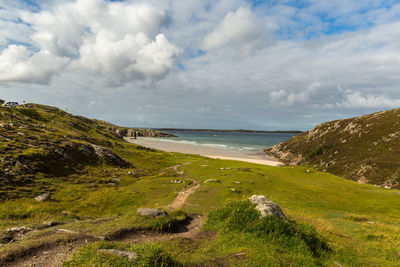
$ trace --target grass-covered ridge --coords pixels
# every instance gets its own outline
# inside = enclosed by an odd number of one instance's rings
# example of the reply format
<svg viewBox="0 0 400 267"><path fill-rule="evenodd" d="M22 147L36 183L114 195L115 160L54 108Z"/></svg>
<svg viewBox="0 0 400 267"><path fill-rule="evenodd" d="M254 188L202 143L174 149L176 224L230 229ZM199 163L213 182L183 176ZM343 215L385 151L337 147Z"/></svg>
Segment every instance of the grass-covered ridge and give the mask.
<svg viewBox="0 0 400 267"><path fill-rule="evenodd" d="M395 109L349 119L333 121L324 123L307 132L298 135L287 141L277 145L267 150L267 152L290 164L296 164L309 165L321 170L325 170L348 179L365 183L377 184L390 187L398 187L400 182L400 109Z"/></svg>
<svg viewBox="0 0 400 267"><path fill-rule="evenodd" d="M135 266L125 258L101 252L102 249L114 249L138 253L140 265L164 263L169 266L334 266L335 262L347 266L395 266L400 264L400 196L396 190L388 190L368 185L361 185L330 174L299 166L272 167L242 162L218 160L197 156L146 149L126 142L114 135L106 124L71 115L52 107L39 106L27 112L25 108L13 109L13 125L0 130L2 143L0 156L6 158L2 163L29 155L34 162L50 167L55 166L58 171L56 176L42 168L27 170L20 166L8 164L7 175L1 174L0 227L0 265L6 262L28 263L34 255L37 264L51 256L64 255L58 261L68 266L90 266L94 265ZM120 166L96 154L92 161L70 158L64 166L48 162L48 149L60 150L65 142L69 142L78 148L98 146L105 148L131 166ZM290 222L261 219L246 199L253 194L266 196L280 206ZM180 212L168 208L179 192L199 184L198 189L188 197ZM169 216L152 218L140 216L136 210L142 207L164 209ZM191 228L197 217L208 217L202 232L192 236L186 236L184 231L201 227L201 223ZM51 201L37 202L33 197L46 192L51 193ZM2 109L2 123L10 124L10 109ZM26 226L13 232L8 228ZM177 179L183 183L174 183Z"/></svg>

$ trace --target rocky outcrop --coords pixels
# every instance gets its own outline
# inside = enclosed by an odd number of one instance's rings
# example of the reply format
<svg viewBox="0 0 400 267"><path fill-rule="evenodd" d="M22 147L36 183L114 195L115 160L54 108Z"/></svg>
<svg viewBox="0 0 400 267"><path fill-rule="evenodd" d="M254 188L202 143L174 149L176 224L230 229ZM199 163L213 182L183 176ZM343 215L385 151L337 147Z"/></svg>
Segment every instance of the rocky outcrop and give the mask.
<svg viewBox="0 0 400 267"><path fill-rule="evenodd" d="M132 165L128 162L124 160L110 150L104 147L99 146L95 145L92 145L93 148L96 155L100 158L102 158L106 161L115 165L123 167L131 167Z"/></svg>
<svg viewBox="0 0 400 267"><path fill-rule="evenodd" d="M127 128L123 128L114 126L110 129L114 135L119 138L130 137L153 137L157 138L168 137L175 137L177 136L168 133L156 130L150 129L141 129Z"/></svg>
<svg viewBox="0 0 400 267"><path fill-rule="evenodd" d="M255 204L255 209L259 211L261 216L264 217L268 216L272 216L286 221L287 219L280 207L273 202L262 195L254 195L248 199L252 202L251 203Z"/></svg>
<svg viewBox="0 0 400 267"><path fill-rule="evenodd" d="M320 171L326 171L363 184L369 183L391 188L400 186L400 152L399 148L400 138L400 109L394 109L354 118L323 123L309 131L298 135L289 140L274 146L265 150L266 153L277 158L289 165L309 165Z"/></svg>

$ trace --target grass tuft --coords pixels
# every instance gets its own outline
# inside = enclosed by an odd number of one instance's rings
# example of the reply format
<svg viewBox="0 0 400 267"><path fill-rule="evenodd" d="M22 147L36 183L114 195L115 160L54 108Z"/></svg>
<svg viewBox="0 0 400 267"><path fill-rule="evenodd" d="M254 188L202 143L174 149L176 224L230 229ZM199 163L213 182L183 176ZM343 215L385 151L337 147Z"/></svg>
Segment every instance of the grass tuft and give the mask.
<svg viewBox="0 0 400 267"><path fill-rule="evenodd" d="M76 252L71 259L64 263L64 267L71 266L144 266L142 267L158 266L162 267L183 266L179 262L174 259L169 253L162 249L159 245L155 244L131 245L126 244L102 241L103 242L97 242L87 245ZM136 252L138 257L134 260L129 260L126 258L99 252L98 249L114 249L124 251Z"/></svg>
<svg viewBox="0 0 400 267"><path fill-rule="evenodd" d="M298 223L294 221L284 221L273 216L261 217L259 213L249 201L242 200L244 201L235 201L221 208L216 209L209 214L207 221L205 225L205 229L210 230L217 230L226 233L235 232L250 233L261 238L285 239L289 245L298 245L303 242L306 245L313 256L319 256L324 253L329 251L329 247L327 243L317 231L314 227L307 225Z"/></svg>

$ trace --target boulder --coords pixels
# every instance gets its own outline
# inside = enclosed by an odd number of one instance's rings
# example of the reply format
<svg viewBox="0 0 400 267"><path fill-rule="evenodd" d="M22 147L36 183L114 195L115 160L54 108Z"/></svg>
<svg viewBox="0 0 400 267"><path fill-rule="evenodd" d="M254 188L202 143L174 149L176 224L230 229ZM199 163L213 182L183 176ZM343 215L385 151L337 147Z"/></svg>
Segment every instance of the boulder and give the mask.
<svg viewBox="0 0 400 267"><path fill-rule="evenodd" d="M98 252L110 254L113 254L122 257L127 258L127 259L132 261L136 259L137 257L137 253L135 252L124 251L113 249L99 249Z"/></svg>
<svg viewBox="0 0 400 267"><path fill-rule="evenodd" d="M159 209L147 208L140 208L136 211L141 215L143 216L154 217L165 217L167 215L165 211Z"/></svg>
<svg viewBox="0 0 400 267"><path fill-rule="evenodd" d="M47 193L45 193L40 195L36 197L35 196L35 200L39 202L47 201L51 199L51 195Z"/></svg>
<svg viewBox="0 0 400 267"><path fill-rule="evenodd" d="M254 205L255 203L255 209L259 211L262 217L270 216L274 216L275 217L286 221L287 219L280 207L273 202L262 195L254 195L248 199L251 201Z"/></svg>

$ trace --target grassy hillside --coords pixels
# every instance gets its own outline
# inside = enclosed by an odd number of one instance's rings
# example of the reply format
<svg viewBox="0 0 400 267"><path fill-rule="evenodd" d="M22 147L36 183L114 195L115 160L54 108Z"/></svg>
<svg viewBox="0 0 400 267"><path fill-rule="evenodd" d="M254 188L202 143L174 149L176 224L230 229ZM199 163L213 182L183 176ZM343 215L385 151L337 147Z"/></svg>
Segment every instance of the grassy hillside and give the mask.
<svg viewBox="0 0 400 267"><path fill-rule="evenodd" d="M324 170L351 180L366 183L376 184L389 187L398 187L400 182L400 109L396 109L344 120L340 120L324 123L309 131L296 136L289 140L273 147L267 150L267 152L290 164L299 164L312 166L319 170Z"/></svg>
<svg viewBox="0 0 400 267"><path fill-rule="evenodd" d="M131 129L118 127L107 122L89 119L67 113L57 108L48 106L28 104L29 107L10 108L0 107L0 199L7 199L15 197L32 196L42 191L54 191L54 185L48 180L58 180L54 177L64 177L76 174L80 175L85 172L85 168L104 165L126 168L135 166L123 160L110 150L121 148L120 139ZM155 136L162 132L142 129L132 129L141 133L151 133ZM89 178L85 182L92 182Z"/></svg>
<svg viewBox="0 0 400 267"><path fill-rule="evenodd" d="M43 263L49 266L58 266L51 259L60 257L66 266L203 266L336 266L396 266L400 264L400 195L398 191L358 184L311 168L293 166L272 167L242 162L219 160L177 153L168 153L141 147L123 141L110 133L106 124L71 115L54 108L41 106L36 109L2 109L2 123L14 124L1 130L3 163L15 160L27 165L27 169L8 163L1 180L2 198L0 202L0 265L11 264ZM260 218L246 199L255 193L265 195L280 206L288 218L288 222ZM192 187L195 183L200 185L196 191L188 197L181 210L172 210L169 205L181 190ZM149 218L141 216L136 212L139 207L161 208L169 212L167 217ZM208 216L202 231L192 236L186 236L185 232L197 219ZM104 248L137 253L138 257L134 263L124 257L105 253ZM33 198L42 193L51 193L51 201L38 202ZM110 152L97 154L93 145L105 147ZM62 153L52 152L60 149L64 149Z"/></svg>

